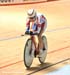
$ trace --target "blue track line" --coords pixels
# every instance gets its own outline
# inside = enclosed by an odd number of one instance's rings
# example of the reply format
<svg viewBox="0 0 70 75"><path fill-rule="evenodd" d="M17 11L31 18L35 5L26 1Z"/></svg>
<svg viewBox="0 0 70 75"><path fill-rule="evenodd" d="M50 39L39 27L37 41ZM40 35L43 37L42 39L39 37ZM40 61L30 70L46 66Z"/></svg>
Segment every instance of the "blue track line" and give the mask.
<svg viewBox="0 0 70 75"><path fill-rule="evenodd" d="M30 75L35 74L35 73L45 69L49 68L53 66L61 63L66 61L70 60L70 58L66 58L68 59L64 59L55 63L49 65L45 65L44 67L36 69L36 70L32 72L27 74L28 75ZM60 75L60 74L59 73L59 75Z"/></svg>
<svg viewBox="0 0 70 75"><path fill-rule="evenodd" d="M50 72L44 75L70 75L70 65L65 65L65 66L54 71Z"/></svg>

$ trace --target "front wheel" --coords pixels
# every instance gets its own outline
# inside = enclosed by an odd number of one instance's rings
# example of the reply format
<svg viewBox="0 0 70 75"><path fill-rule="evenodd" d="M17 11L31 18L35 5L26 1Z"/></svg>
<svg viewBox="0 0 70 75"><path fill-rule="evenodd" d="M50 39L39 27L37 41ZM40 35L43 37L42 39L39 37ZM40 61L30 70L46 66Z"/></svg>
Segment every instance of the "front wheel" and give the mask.
<svg viewBox="0 0 70 75"><path fill-rule="evenodd" d="M27 68L30 68L31 65L33 61L34 56L33 58L32 54L33 52L34 53L32 49L33 44L31 39L28 39L25 46L24 51L24 63ZM35 54L33 54L33 55L34 55Z"/></svg>
<svg viewBox="0 0 70 75"><path fill-rule="evenodd" d="M45 48L46 49L42 51L42 54L40 58L39 56L39 60L41 64L44 63L45 59L46 59L48 46L47 44L47 40L46 36L42 36L43 44Z"/></svg>

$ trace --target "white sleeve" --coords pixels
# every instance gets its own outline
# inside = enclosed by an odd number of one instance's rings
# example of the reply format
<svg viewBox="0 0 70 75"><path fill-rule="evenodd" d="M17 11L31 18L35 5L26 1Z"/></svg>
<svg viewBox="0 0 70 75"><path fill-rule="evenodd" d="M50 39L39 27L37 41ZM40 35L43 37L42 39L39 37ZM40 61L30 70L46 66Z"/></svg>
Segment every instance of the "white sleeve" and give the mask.
<svg viewBox="0 0 70 75"><path fill-rule="evenodd" d="M40 24L44 23L45 21L45 19L44 18L40 18Z"/></svg>

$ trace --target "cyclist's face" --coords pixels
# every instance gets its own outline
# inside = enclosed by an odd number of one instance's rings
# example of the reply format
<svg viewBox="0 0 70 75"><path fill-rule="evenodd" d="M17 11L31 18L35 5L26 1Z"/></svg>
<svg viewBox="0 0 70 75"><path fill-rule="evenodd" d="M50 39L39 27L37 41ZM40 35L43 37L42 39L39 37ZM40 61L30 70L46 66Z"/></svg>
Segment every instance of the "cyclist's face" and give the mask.
<svg viewBox="0 0 70 75"><path fill-rule="evenodd" d="M31 23L32 22L36 21L34 19L30 19Z"/></svg>
<svg viewBox="0 0 70 75"><path fill-rule="evenodd" d="M36 16L33 17L28 19L30 19L30 21L34 22L36 20Z"/></svg>

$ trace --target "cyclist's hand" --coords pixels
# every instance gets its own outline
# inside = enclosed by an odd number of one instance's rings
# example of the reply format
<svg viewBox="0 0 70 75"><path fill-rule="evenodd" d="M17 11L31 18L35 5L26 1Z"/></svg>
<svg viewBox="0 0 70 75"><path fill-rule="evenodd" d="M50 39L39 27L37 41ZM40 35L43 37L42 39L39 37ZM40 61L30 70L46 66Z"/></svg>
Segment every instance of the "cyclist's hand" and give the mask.
<svg viewBox="0 0 70 75"><path fill-rule="evenodd" d="M30 31L30 35L39 35L37 34L39 33L35 32Z"/></svg>
<svg viewBox="0 0 70 75"><path fill-rule="evenodd" d="M26 31L25 34L30 34L30 32L28 31Z"/></svg>
<svg viewBox="0 0 70 75"><path fill-rule="evenodd" d="M30 31L30 35L33 35L33 33L34 32Z"/></svg>
<svg viewBox="0 0 70 75"><path fill-rule="evenodd" d="M26 31L25 34L30 35L38 35L38 33L36 32L30 31Z"/></svg>

